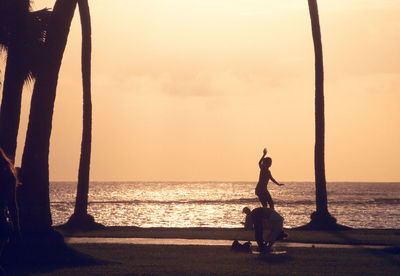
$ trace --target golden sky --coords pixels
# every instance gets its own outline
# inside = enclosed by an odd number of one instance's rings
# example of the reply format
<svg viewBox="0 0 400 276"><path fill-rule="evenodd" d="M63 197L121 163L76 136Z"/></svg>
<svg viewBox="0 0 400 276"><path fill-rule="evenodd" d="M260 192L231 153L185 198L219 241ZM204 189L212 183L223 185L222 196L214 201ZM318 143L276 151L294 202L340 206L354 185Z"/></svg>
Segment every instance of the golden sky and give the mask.
<svg viewBox="0 0 400 276"><path fill-rule="evenodd" d="M93 139L91 180L217 180L258 181L258 161L264 147L268 148L268 155L273 158L272 175L279 181L313 181L314 111L314 57L307 0L272 1L268 0L90 0L93 34ZM400 2L396 0L370 1L366 0L319 1L325 68L326 131L326 181L400 181L400 43ZM50 176L52 180L77 180L81 136L82 90L80 71L80 50L81 36L79 17L76 12L61 70L56 101L50 155ZM19 160L26 130L31 85L26 89L18 152ZM53 6L55 1L36 1L33 9Z"/></svg>

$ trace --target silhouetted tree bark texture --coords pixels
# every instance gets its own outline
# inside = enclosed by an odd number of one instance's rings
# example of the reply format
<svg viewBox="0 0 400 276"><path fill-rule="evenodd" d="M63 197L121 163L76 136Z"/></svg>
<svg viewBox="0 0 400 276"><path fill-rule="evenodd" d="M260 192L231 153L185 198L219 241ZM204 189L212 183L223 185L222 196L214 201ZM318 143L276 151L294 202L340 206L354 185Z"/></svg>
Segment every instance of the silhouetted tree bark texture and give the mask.
<svg viewBox="0 0 400 276"><path fill-rule="evenodd" d="M43 65L38 74L33 91L26 140L22 160L22 180L23 184L19 189L20 217L21 229L23 236L31 234L44 233L51 231L52 220L51 216L49 198L49 169L48 164L50 137L51 133L53 112L58 76L64 51L66 46L67 39L77 0L57 0L52 13L49 24L45 48L46 53L43 58Z"/></svg>
<svg viewBox="0 0 400 276"><path fill-rule="evenodd" d="M325 169L325 158L324 154L325 146L325 129L324 106L324 77L323 56L320 27L317 0L308 0L309 11L311 20L312 32L314 46L315 60L315 144L314 159L315 175L316 197L316 212L311 215L311 224L314 224L318 228L329 227L336 224L336 219L331 216L328 211Z"/></svg>
<svg viewBox="0 0 400 276"><path fill-rule="evenodd" d="M82 29L82 71L83 93L83 126L81 146L81 152L79 168L77 194L75 212L78 215L86 215L87 211L89 184L91 149L92 127L92 113L91 90L91 27L89 6L87 0L78 0Z"/></svg>
<svg viewBox="0 0 400 276"><path fill-rule="evenodd" d="M87 230L104 227L95 221L93 217L87 213L90 172L91 147L92 129L92 113L91 90L91 24L89 4L87 0L78 0L82 31L82 71L83 93L83 127L82 134L81 151L79 167L77 191L74 213L63 227L83 230Z"/></svg>
<svg viewBox="0 0 400 276"><path fill-rule="evenodd" d="M325 130L324 105L324 77L323 58L321 38L319 19L318 9L316 0L308 0L310 13L314 46L315 60L315 152L315 180L316 182L317 212L322 214L328 212L327 205L326 183L325 172L324 150Z"/></svg>
<svg viewBox="0 0 400 276"><path fill-rule="evenodd" d="M26 80L35 76L37 70L45 35L45 30L47 26L47 22L50 12L46 9L33 12L29 12L29 1L25 0L19 0L15 1L8 1L9 6L1 6L0 11L0 24L2 24L2 29L0 32L0 45L7 49L7 58L5 76L0 115L0 145L10 159L14 160L17 144L17 140L20 118L22 90Z"/></svg>
<svg viewBox="0 0 400 276"><path fill-rule="evenodd" d="M2 46L7 49L7 58L1 107L0 112L0 145L6 154L10 159L14 160L20 118L21 100L23 85L28 73L26 61L23 55L24 51L25 43L24 35L27 28L26 24L28 20L29 4L29 0L18 0L16 1L10 1L1 3L1 10L0 15L2 18L2 30L1 34L3 37L1 40Z"/></svg>
<svg viewBox="0 0 400 276"><path fill-rule="evenodd" d="M20 120L21 103L23 86L26 76L22 70L20 56L16 47L10 46L8 49L3 91L0 114L0 147L2 147L4 151L10 159L14 160L17 143L17 138Z"/></svg>

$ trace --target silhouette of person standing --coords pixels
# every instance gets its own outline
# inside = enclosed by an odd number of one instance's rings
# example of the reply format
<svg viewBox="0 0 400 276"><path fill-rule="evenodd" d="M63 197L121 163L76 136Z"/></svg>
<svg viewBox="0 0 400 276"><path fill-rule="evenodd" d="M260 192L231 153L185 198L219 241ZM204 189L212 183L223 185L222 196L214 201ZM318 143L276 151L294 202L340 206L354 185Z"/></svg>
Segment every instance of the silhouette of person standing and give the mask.
<svg viewBox="0 0 400 276"><path fill-rule="evenodd" d="M273 182L277 185L280 186L285 185L279 183L273 178L271 173L269 169L272 164L272 159L264 156L267 154L267 150L268 149L264 148L262 157L261 158L259 162L260 174L258 183L255 189L255 193L258 197L263 207L268 207L268 204L271 209L274 209L274 204L271 196L267 188L267 185L270 179Z"/></svg>
<svg viewBox="0 0 400 276"><path fill-rule="evenodd" d="M251 212L250 208L246 207L244 207L242 211L245 215L246 213L245 222L242 222L243 225L245 230L253 230L253 223L252 219Z"/></svg>

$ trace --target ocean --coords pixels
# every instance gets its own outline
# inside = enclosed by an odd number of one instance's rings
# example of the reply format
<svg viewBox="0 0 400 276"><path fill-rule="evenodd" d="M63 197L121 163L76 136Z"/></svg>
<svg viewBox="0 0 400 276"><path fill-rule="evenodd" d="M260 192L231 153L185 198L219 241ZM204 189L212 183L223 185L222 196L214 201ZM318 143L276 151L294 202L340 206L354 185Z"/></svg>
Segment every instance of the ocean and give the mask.
<svg viewBox="0 0 400 276"><path fill-rule="evenodd" d="M252 209L261 206L254 192L256 182L90 182L88 213L94 216L96 221L107 226L169 227L221 227L232 228L241 227L241 222L244 221L243 207L247 206ZM340 224L356 228L378 228L383 229L400 228L400 183L382 183L332 182L327 184L328 198L328 209ZM275 204L275 208L285 218L284 226L290 228L303 225L309 221L310 214L315 210L315 185L311 182L288 182L283 186L279 187L270 182L269 189ZM76 194L76 182L52 182L50 186L50 196L53 225L57 225L65 223L73 212Z"/></svg>

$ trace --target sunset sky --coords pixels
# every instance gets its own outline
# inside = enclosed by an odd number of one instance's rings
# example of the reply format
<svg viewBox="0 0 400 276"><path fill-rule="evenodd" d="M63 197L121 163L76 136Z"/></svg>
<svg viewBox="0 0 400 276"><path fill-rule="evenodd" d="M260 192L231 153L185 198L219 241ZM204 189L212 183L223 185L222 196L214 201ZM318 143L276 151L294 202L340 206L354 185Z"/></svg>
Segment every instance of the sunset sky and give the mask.
<svg viewBox="0 0 400 276"><path fill-rule="evenodd" d="M314 56L307 0L270 1L266 0L90 0L93 38L92 77L93 112L93 135L91 180L206 181L258 181L258 162L264 147L268 147L268 154L273 160L271 171L277 181L313 181L314 111ZM326 132L326 181L400 181L400 12L400 0L324 0L319 3L325 70ZM50 149L50 180L77 180L82 124L82 88L80 70L81 33L78 9L73 22L59 78ZM20 161L24 143L32 84L25 90L17 160L17 166ZM35 0L33 6L34 10L53 6L55 1Z"/></svg>

